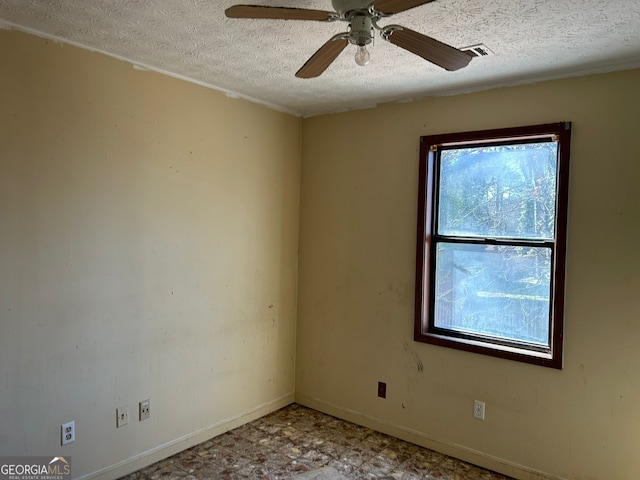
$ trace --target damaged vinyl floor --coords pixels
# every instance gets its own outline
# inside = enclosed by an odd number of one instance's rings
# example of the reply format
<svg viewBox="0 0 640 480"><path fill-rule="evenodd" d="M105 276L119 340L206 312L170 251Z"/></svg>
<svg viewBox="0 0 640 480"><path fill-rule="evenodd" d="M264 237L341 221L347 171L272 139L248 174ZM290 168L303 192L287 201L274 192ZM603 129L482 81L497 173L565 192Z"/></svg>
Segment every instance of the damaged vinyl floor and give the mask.
<svg viewBox="0 0 640 480"><path fill-rule="evenodd" d="M491 472L433 451L336 418L296 404L284 408L124 477L122 480L200 479L229 480L243 479L260 480L285 480L322 467L332 467L348 479L435 480L510 480L505 476Z"/></svg>

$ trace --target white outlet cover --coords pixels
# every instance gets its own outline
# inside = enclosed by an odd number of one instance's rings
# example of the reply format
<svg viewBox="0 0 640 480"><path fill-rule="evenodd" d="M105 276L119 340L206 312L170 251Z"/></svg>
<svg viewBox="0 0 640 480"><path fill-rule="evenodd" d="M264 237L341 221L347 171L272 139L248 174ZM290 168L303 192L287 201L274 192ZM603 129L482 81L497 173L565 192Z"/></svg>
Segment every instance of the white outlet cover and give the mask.
<svg viewBox="0 0 640 480"><path fill-rule="evenodd" d="M139 421L142 421L147 419L150 418L150 401L149 399L139 402Z"/></svg>
<svg viewBox="0 0 640 480"><path fill-rule="evenodd" d="M61 425L61 445L66 445L75 441L75 423L76 422L72 421Z"/></svg>
<svg viewBox="0 0 640 480"><path fill-rule="evenodd" d="M480 401L478 400L474 400L474 408L473 413L474 417L478 419L483 420L485 419L485 402Z"/></svg>
<svg viewBox="0 0 640 480"><path fill-rule="evenodd" d="M120 407L116 409L116 424L117 428L123 427L123 426L128 424L128 407Z"/></svg>

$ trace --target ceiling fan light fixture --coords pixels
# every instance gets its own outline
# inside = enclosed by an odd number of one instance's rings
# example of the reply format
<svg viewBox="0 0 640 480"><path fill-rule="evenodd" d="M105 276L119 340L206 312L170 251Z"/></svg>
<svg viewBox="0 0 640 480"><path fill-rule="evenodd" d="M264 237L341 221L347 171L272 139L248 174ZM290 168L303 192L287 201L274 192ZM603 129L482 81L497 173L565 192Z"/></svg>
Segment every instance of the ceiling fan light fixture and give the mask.
<svg viewBox="0 0 640 480"><path fill-rule="evenodd" d="M350 43L361 46L367 45L373 41L373 27L371 18L364 15L356 15L351 20L349 32L349 39Z"/></svg>
<svg viewBox="0 0 640 480"><path fill-rule="evenodd" d="M354 58L357 65L364 66L370 63L370 53L365 46L373 42L373 25L372 20L369 16L361 14L362 15L355 15L351 20L349 34L349 42L357 46Z"/></svg>

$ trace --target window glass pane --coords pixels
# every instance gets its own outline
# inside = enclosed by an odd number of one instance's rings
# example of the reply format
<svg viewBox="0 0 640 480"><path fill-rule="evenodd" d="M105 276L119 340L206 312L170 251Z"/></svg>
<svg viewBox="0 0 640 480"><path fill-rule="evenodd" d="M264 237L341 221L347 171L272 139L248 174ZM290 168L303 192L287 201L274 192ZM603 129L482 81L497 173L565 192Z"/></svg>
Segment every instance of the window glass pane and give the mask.
<svg viewBox="0 0 640 480"><path fill-rule="evenodd" d="M438 243L436 252L435 295L434 322L436 327L465 333L476 334L545 346L549 344L551 249L546 247L521 247Z"/></svg>
<svg viewBox="0 0 640 480"><path fill-rule="evenodd" d="M471 148L447 149L441 152L438 218L438 233L442 235L488 237L501 237L549 240L554 238L557 159L557 141L527 144L502 146L486 146Z"/></svg>

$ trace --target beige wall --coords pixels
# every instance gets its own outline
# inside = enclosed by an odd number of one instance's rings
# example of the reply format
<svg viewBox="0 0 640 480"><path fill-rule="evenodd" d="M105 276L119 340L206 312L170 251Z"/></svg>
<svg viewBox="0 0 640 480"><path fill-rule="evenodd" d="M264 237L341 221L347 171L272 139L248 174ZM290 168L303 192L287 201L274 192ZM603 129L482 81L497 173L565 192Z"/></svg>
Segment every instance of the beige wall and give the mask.
<svg viewBox="0 0 640 480"><path fill-rule="evenodd" d="M640 255L637 248L640 235L640 161L638 129L640 70L427 100L307 119L303 122L296 399L300 402L523 478L539 478L534 471L566 479L634 479L640 470L640 373ZM567 272L564 370L560 371L412 342L415 260L418 153L420 135L556 122L573 121ZM486 421L472 418L473 399L486 401ZM376 398L378 380L387 382L387 400Z"/></svg>
<svg viewBox="0 0 640 480"><path fill-rule="evenodd" d="M0 455L71 455L74 478L105 470L102 476L111 478L293 401L294 377L299 171L299 119L175 79L133 69L131 65L100 55L14 32L0 31L0 336ZM60 447L60 424L75 419L77 442ZM115 428L115 408L129 405L129 426ZM151 399L151 419L137 421L138 400Z"/></svg>

